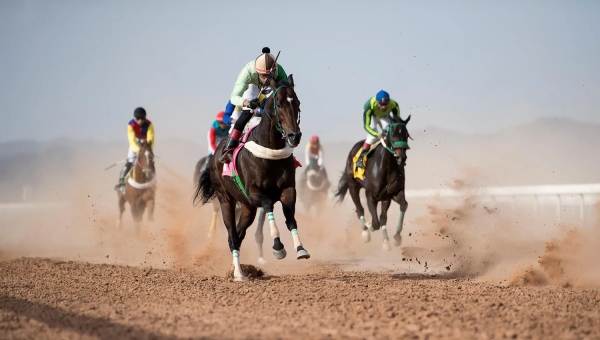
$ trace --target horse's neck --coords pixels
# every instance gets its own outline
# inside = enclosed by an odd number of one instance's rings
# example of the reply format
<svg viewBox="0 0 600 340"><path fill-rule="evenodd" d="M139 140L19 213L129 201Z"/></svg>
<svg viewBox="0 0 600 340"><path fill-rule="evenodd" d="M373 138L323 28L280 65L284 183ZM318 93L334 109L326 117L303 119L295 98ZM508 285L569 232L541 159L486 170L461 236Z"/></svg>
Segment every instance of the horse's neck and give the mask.
<svg viewBox="0 0 600 340"><path fill-rule="evenodd" d="M385 169L387 176L393 178L397 176L398 174L402 172L402 166L398 165L396 160L393 154L382 145L380 147L380 152L382 152L381 160L380 169ZM391 166L386 167L386 164L391 164Z"/></svg>
<svg viewBox="0 0 600 340"><path fill-rule="evenodd" d="M277 129L276 124L277 124L275 115L272 115L271 112L264 112L260 122L256 128L253 132L253 136L257 143L262 146L267 148L276 150L285 148L286 144L286 140L281 137L281 133Z"/></svg>
<svg viewBox="0 0 600 340"><path fill-rule="evenodd" d="M132 177L135 182L142 184L148 182L148 179L145 174L142 167L141 166L137 161L133 170Z"/></svg>

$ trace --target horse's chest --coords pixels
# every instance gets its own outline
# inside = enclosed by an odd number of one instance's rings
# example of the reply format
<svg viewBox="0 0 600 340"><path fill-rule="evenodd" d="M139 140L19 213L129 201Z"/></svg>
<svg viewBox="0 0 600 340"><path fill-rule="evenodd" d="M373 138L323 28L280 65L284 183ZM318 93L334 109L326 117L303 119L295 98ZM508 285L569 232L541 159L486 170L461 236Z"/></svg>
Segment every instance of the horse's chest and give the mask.
<svg viewBox="0 0 600 340"><path fill-rule="evenodd" d="M395 196L399 192L403 190L402 183L398 178L392 178L391 180L385 181L380 182L379 185L375 186L372 190L374 196L377 200L381 201L389 199Z"/></svg>

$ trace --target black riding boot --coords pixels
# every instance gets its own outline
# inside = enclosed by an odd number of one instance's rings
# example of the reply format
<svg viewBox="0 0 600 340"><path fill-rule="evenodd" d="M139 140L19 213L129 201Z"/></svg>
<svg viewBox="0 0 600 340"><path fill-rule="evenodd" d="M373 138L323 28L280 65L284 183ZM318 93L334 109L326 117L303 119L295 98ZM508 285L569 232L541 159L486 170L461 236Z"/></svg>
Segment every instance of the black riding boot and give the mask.
<svg viewBox="0 0 600 340"><path fill-rule="evenodd" d="M130 170L133 164L134 163L128 162L126 162L122 170L121 171L118 184L115 186L115 190L120 190L122 186L126 185L125 184L125 180L124 179L126 175Z"/></svg>
<svg viewBox="0 0 600 340"><path fill-rule="evenodd" d="M222 155L218 160L222 163L228 163L232 161L233 157L233 153L239 144L239 141L230 135L228 138L227 142ZM237 131L233 130L235 131L232 131L232 135Z"/></svg>

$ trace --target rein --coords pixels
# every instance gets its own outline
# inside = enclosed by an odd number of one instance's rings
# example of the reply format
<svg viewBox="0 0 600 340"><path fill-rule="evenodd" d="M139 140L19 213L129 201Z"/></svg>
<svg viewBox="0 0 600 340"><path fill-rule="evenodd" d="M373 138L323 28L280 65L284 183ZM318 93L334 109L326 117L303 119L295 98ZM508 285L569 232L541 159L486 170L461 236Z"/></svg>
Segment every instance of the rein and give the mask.
<svg viewBox="0 0 600 340"><path fill-rule="evenodd" d="M277 111L277 107L276 96L279 90L283 88L289 88L292 86L286 85L282 85L277 88L273 93L271 97L273 101L273 112L277 120L276 128L278 132L282 133L282 139L286 139L285 131L284 131ZM272 120L271 113L267 112L267 117ZM298 122L300 119L300 117L298 117Z"/></svg>

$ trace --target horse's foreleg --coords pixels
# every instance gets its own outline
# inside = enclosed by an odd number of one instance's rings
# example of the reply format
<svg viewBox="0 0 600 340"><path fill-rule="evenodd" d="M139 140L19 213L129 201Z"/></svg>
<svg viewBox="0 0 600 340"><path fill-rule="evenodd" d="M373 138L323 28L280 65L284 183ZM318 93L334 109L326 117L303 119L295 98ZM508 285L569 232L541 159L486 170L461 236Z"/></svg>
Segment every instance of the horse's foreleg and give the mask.
<svg viewBox="0 0 600 340"><path fill-rule="evenodd" d="M119 216L117 222L117 228L120 228L122 224L122 217L125 210L125 208L126 200L124 195L120 193L118 193L118 198Z"/></svg>
<svg viewBox="0 0 600 340"><path fill-rule="evenodd" d="M360 187L352 180L348 183L349 187L349 192L356 209L357 216L361 222L362 234L363 241L367 243L370 242L370 234L365 222L364 213L364 209L361 203L360 198L359 191L360 193Z"/></svg>
<svg viewBox="0 0 600 340"><path fill-rule="evenodd" d="M265 218L265 212L263 208L259 208L258 213L258 219L256 231L255 236L255 240L257 244L258 248L258 256L259 254L258 263L261 264L266 264L266 261L263 256L263 247L262 247L264 239L263 233L263 229Z"/></svg>
<svg viewBox="0 0 600 340"><path fill-rule="evenodd" d="M309 259L310 257L309 253L305 250L300 240L297 228L297 222L295 218L295 213L296 191L294 187L284 189L280 198L282 205L283 212L286 219L285 223L289 231L291 232L294 244L294 246L297 251L297 259Z"/></svg>
<svg viewBox="0 0 600 340"><path fill-rule="evenodd" d="M222 202L221 207L222 212L223 220L228 232L228 240L230 251L232 252L234 271L234 281L241 281L245 280L241 268L239 260L240 248L241 242L239 238L235 222L235 202Z"/></svg>
<svg viewBox="0 0 600 340"><path fill-rule="evenodd" d="M392 199L388 199L388 200L382 202L382 207L380 216L380 220L383 239L383 249L387 251L391 250L389 242L389 239L386 226L387 222L387 216L388 210L391 204Z"/></svg>
<svg viewBox="0 0 600 340"><path fill-rule="evenodd" d="M258 193L251 193L249 196L249 200L253 206L262 206L269 222L271 236L274 239L273 252L274 257L279 260L286 258L287 253L280 239L280 234L276 224L273 212L274 204L269 198Z"/></svg>
<svg viewBox="0 0 600 340"><path fill-rule="evenodd" d="M154 197L153 197L146 201L146 208L148 211L148 221L154 221L154 217L155 201Z"/></svg>
<svg viewBox="0 0 600 340"><path fill-rule="evenodd" d="M405 198L405 192L404 190L394 197L394 201L396 201L400 206L400 214L398 223L396 228L396 232L394 235L394 241L395 239L394 245L396 246L400 246L402 241L401 232L403 228L403 224L405 213L408 207L408 203Z"/></svg>

